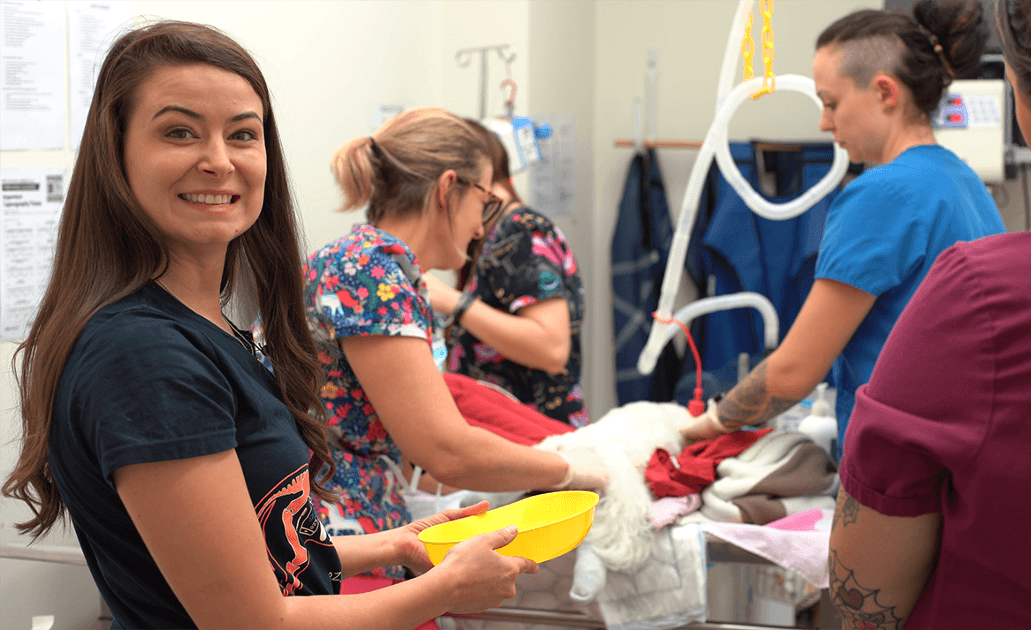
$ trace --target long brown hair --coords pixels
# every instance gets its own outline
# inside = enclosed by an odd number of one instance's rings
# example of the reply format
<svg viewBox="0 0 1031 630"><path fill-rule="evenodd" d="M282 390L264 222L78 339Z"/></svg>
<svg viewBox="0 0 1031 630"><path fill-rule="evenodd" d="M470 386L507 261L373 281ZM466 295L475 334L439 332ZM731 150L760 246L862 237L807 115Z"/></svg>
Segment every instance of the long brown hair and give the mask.
<svg viewBox="0 0 1031 630"><path fill-rule="evenodd" d="M912 17L901 12L869 9L856 11L841 18L826 28L817 39L816 50L832 45L842 47L840 74L852 78L858 88L865 89L876 72L886 72L898 78L912 94L914 105L923 118L928 119L938 107L945 90L954 78L969 78L979 69L988 36L981 5L975 0L923 0L914 5Z"/></svg>
<svg viewBox="0 0 1031 630"><path fill-rule="evenodd" d="M28 338L18 347L15 359L21 402L23 441L19 462L3 486L3 495L26 501L34 517L16 528L37 538L46 533L65 512L48 464L52 406L58 382L71 349L88 321L101 309L140 289L167 268L168 253L162 236L142 210L129 185L124 168L124 135L139 86L155 69L169 65L205 64L232 72L247 80L263 103L267 167L263 207L255 225L229 244L221 284L222 304L242 300L262 317L266 354L271 362L284 399L311 451L312 489L321 497L333 500L321 483L332 465L318 392L323 376L304 309L301 249L284 160L267 85L255 61L240 45L213 27L166 20L125 33L113 44L100 70L58 230L52 275Z"/></svg>

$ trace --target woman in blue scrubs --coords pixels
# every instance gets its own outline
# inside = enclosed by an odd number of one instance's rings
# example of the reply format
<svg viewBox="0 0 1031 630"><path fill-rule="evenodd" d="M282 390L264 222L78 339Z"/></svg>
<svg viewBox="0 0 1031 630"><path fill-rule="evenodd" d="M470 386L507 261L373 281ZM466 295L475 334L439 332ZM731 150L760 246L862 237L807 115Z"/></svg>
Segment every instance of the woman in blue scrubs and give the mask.
<svg viewBox="0 0 1031 630"><path fill-rule="evenodd" d="M820 129L833 133L835 141L848 151L851 161L874 165L847 186L830 207L813 286L798 316L781 345L734 388L710 405L706 414L684 434L691 439L702 439L769 420L805 398L831 369L837 392L838 456L857 388L867 381L890 330L939 253L959 241L968 241L1006 231L994 202L975 172L952 152L936 143L930 121L950 81L978 67L988 33L979 2L944 4L925 0L914 7L912 16L879 10L859 10L830 25L817 40L813 69L817 94L824 104Z"/></svg>

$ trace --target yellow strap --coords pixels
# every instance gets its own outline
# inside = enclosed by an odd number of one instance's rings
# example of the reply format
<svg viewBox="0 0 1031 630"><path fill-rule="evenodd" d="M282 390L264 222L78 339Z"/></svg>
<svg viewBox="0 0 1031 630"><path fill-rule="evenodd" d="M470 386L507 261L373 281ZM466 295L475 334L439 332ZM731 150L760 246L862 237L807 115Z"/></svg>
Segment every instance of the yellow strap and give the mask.
<svg viewBox="0 0 1031 630"><path fill-rule="evenodd" d="M742 42L742 49L744 72L744 81L748 81L754 77L754 73L752 63L752 59L754 51L754 42L751 36L751 32L753 24L753 14L750 10Z"/></svg>
<svg viewBox="0 0 1031 630"><path fill-rule="evenodd" d="M773 0L761 0L761 12L763 16L763 27L761 35L763 49L764 73L762 88L750 96L753 100L758 98L764 94L771 93L775 90L775 78L772 68L772 64L774 57L774 34L772 28ZM745 74L751 74L750 55L748 61L749 67ZM750 28L752 20L750 15L749 22ZM751 41L749 27L749 40Z"/></svg>

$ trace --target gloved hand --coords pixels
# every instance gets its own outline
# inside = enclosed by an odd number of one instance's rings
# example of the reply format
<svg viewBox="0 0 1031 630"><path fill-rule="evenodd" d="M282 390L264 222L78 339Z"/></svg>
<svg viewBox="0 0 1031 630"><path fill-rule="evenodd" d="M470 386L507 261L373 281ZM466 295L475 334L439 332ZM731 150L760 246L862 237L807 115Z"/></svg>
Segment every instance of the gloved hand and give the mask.
<svg viewBox="0 0 1031 630"><path fill-rule="evenodd" d="M584 447L553 451L565 460L569 466L566 476L562 482L550 489L555 490L604 490L609 482L609 475L602 459L593 449Z"/></svg>
<svg viewBox="0 0 1031 630"><path fill-rule="evenodd" d="M681 435L690 442L705 440L714 438L726 433L734 431L723 426L718 419L717 408L717 401L714 399L709 399L706 410L702 415L697 417L693 422L681 430Z"/></svg>

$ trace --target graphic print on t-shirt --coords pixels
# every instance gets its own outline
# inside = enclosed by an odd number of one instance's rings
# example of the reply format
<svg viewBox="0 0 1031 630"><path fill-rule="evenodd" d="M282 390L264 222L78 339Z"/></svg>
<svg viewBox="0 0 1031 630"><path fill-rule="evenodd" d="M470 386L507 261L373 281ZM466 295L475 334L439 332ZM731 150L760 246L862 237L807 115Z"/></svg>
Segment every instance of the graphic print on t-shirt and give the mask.
<svg viewBox="0 0 1031 630"><path fill-rule="evenodd" d="M282 481L257 504L256 510L266 541L284 541L279 548L267 547L269 558L284 596L293 595L304 588L301 575L309 564L308 545L332 546L332 542L317 517L310 499L308 466L306 464ZM340 575L331 577L335 582L340 579Z"/></svg>

